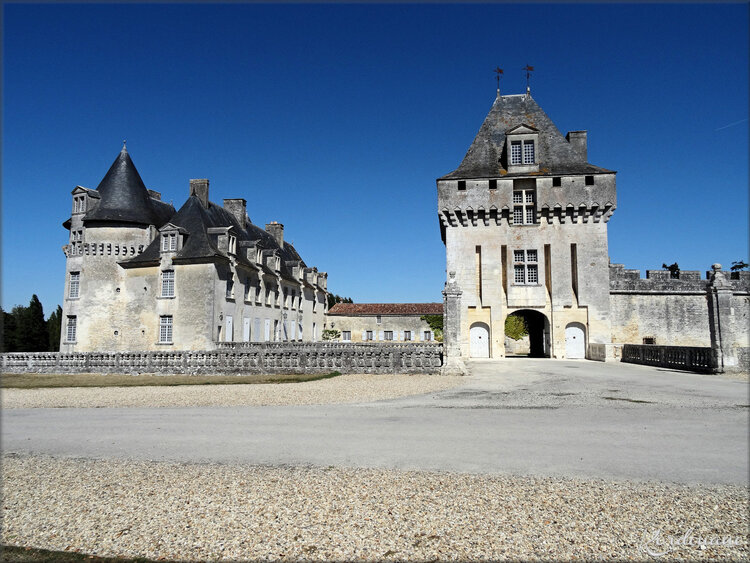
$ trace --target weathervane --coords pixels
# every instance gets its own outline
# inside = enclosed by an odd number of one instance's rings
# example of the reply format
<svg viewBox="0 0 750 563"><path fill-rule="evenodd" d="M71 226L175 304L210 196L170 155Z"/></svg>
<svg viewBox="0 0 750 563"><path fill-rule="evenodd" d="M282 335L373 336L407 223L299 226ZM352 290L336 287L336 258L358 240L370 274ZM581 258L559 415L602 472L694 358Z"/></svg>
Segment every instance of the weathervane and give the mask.
<svg viewBox="0 0 750 563"><path fill-rule="evenodd" d="M497 93L499 96L500 92L500 77L503 73L503 69L499 68L499 65L494 71L492 71L496 73L497 85Z"/></svg>
<svg viewBox="0 0 750 563"><path fill-rule="evenodd" d="M527 71L526 72L527 88L527 95L530 91L530 71L534 71L534 67L527 64L526 67L525 66L523 70Z"/></svg>

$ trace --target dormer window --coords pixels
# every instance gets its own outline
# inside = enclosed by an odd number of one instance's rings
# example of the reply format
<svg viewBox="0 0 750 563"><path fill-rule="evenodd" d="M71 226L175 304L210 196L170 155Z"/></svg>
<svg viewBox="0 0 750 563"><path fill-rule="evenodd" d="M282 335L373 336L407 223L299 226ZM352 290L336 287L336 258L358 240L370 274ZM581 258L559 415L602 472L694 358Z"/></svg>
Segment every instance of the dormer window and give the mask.
<svg viewBox="0 0 750 563"><path fill-rule="evenodd" d="M84 194L79 196L75 196L73 200L73 213L80 213L85 212L85 198Z"/></svg>
<svg viewBox="0 0 750 563"><path fill-rule="evenodd" d="M511 164L516 165L530 165L535 163L535 142L532 140L526 140L522 141L511 141Z"/></svg>
<svg viewBox="0 0 750 563"><path fill-rule="evenodd" d="M177 251L177 233L163 233L162 236L162 240L161 251L165 252Z"/></svg>
<svg viewBox="0 0 750 563"><path fill-rule="evenodd" d="M228 240L228 252L231 254L236 254L236 249L237 241L236 236L232 235L229 235Z"/></svg>

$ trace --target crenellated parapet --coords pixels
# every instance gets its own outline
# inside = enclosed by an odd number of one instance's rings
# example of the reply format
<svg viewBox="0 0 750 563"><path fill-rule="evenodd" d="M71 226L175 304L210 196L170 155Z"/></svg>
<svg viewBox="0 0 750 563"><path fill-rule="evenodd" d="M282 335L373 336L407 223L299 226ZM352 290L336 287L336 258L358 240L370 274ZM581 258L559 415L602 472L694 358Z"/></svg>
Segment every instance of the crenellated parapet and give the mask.
<svg viewBox="0 0 750 563"><path fill-rule="evenodd" d="M73 242L62 247L63 252L66 257L87 256L114 256L123 258L132 257L141 254L146 246L142 245L132 245L112 243L93 243Z"/></svg>
<svg viewBox="0 0 750 563"><path fill-rule="evenodd" d="M642 279L640 269L626 269L623 264L610 264L610 293L671 293L675 294L696 293L705 293L711 285L718 271L705 271L705 278L702 279L699 271L681 270L673 273L668 270L646 270L646 277ZM750 293L750 272L746 271L736 272L724 272L719 269L719 273L731 287L734 293Z"/></svg>
<svg viewBox="0 0 750 563"><path fill-rule="evenodd" d="M590 206L583 203L578 206L568 204L564 207L560 204L555 204L553 208L545 205L535 210L536 224L544 223L551 224L564 224L568 223L577 224L608 222L615 210L615 206L611 202L601 205L594 201ZM472 226L483 225L514 226L512 209L507 206L501 208L491 205L488 209L483 206L476 208L469 206L462 208L456 207L452 209L445 207L441 208L438 216L443 227Z"/></svg>

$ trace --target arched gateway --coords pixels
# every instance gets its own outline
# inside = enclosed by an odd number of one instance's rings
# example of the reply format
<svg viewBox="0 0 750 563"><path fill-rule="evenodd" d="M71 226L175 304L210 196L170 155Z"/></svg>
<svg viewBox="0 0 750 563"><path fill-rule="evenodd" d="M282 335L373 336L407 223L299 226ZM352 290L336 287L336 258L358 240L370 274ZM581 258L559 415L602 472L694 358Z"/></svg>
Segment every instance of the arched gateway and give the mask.
<svg viewBox="0 0 750 563"><path fill-rule="evenodd" d="M528 309L514 311L511 315L518 316L524 319L528 331L529 347L528 357L550 357L550 325L549 321L545 315L539 311Z"/></svg>

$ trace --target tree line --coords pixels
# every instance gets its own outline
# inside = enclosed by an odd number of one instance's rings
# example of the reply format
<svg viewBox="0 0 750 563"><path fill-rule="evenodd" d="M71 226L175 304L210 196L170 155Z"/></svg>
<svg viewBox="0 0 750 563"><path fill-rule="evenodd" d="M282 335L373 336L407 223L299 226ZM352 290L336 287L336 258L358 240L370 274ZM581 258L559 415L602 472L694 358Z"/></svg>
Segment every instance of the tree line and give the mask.
<svg viewBox="0 0 750 563"><path fill-rule="evenodd" d="M46 321L45 319L42 304L35 293L27 307L18 305L13 308L11 312L5 312L0 306L0 312L2 332L0 336L0 351L5 352L34 352L59 351L62 311L59 305Z"/></svg>

